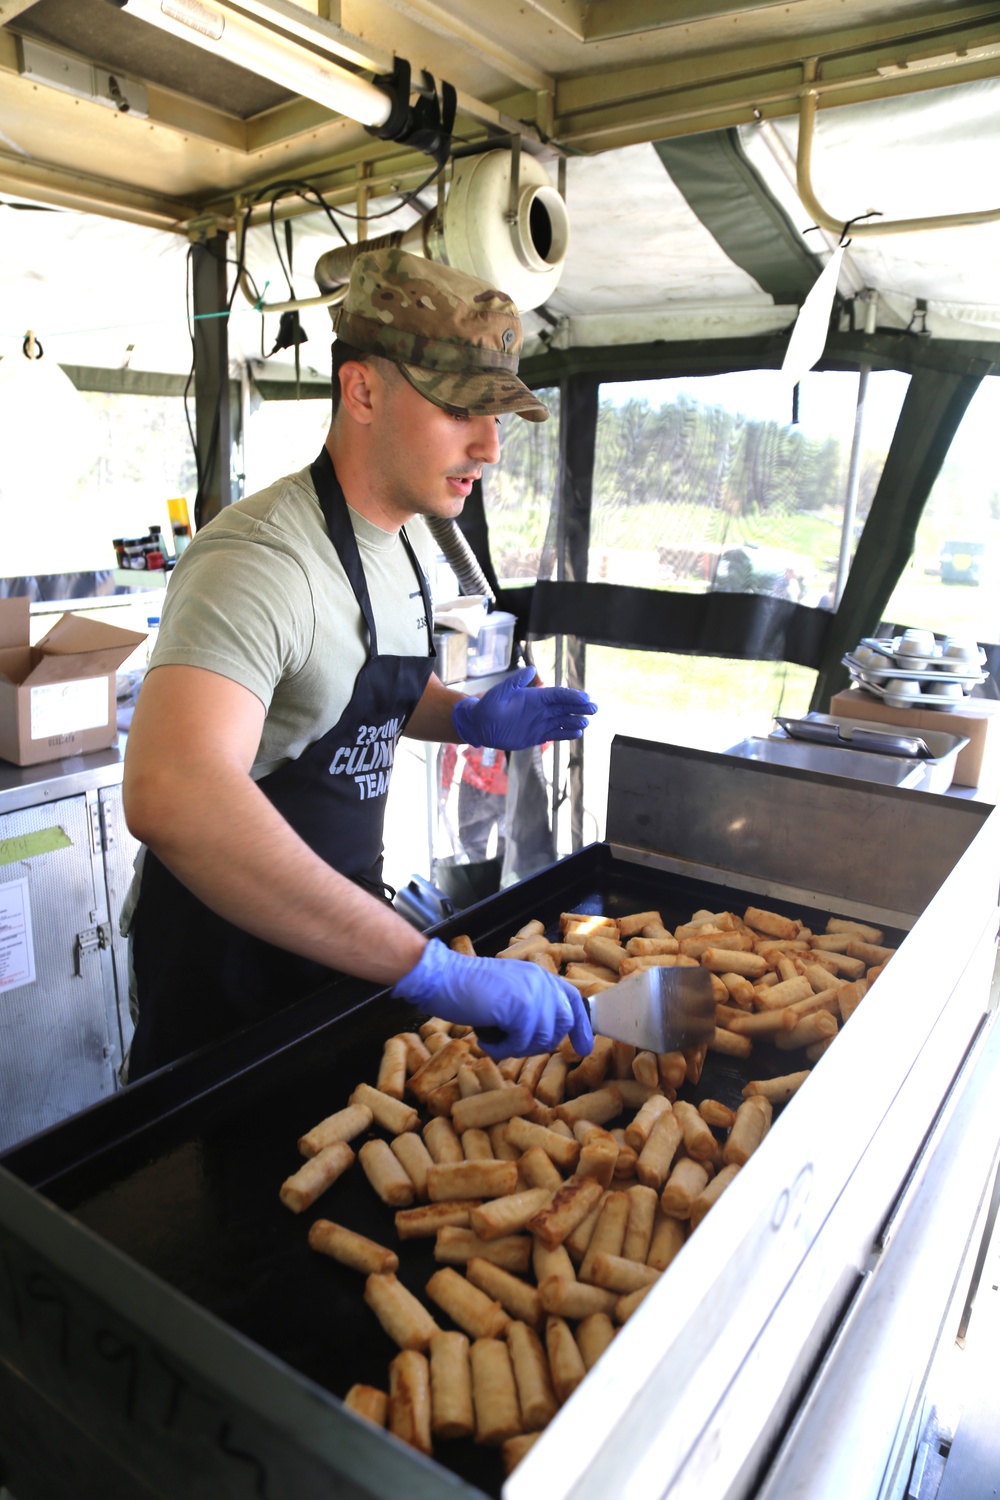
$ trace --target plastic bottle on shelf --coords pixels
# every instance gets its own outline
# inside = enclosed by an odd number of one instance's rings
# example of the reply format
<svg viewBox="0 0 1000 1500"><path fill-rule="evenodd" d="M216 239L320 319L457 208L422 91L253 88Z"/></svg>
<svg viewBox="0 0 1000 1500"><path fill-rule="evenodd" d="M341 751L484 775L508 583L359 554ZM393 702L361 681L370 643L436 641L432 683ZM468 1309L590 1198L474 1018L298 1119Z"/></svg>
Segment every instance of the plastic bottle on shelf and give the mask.
<svg viewBox="0 0 1000 1500"><path fill-rule="evenodd" d="M160 623L160 617L160 615L147 617L146 661L147 668L149 666L158 636L158 632Z"/></svg>
<svg viewBox="0 0 1000 1500"><path fill-rule="evenodd" d="M147 553L147 567L152 570L163 570L167 569L169 556L163 531L159 525L151 525L149 531L149 545Z"/></svg>
<svg viewBox="0 0 1000 1500"><path fill-rule="evenodd" d="M175 497L167 500L167 507L173 543L174 559L178 559L192 538L191 522L186 497Z"/></svg>

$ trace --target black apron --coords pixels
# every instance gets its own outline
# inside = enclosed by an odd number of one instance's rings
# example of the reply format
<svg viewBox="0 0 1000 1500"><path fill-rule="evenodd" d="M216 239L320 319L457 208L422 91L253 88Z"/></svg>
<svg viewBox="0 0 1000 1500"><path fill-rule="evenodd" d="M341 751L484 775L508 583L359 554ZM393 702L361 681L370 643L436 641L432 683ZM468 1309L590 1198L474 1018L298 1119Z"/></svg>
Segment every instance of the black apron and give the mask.
<svg viewBox="0 0 1000 1500"><path fill-rule="evenodd" d="M369 655L356 680L352 697L339 721L295 759L256 784L310 848L337 871L380 897L387 893L382 881L383 820L396 741L429 682L434 660L432 612L428 585L404 531L401 537L417 578L427 623L428 654L415 657L381 656L363 567L347 505L325 448L310 470L332 543L351 585L368 630ZM139 1012L129 1060L130 1081L286 1006L330 980L332 970L248 934L210 910L147 849L132 931L133 957Z"/></svg>

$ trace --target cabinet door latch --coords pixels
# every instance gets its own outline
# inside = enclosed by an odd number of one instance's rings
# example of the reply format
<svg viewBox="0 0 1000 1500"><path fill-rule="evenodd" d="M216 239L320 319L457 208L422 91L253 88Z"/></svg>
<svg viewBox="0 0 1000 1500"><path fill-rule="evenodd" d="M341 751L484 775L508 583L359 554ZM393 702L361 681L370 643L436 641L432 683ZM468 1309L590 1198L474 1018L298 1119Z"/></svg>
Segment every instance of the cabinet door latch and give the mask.
<svg viewBox="0 0 1000 1500"><path fill-rule="evenodd" d="M74 947L75 973L79 978L83 973L83 960L89 955L110 946L111 942L110 924L104 923L77 933Z"/></svg>
<svg viewBox="0 0 1000 1500"><path fill-rule="evenodd" d="M104 843L101 824L101 811L99 803L96 797L91 797L88 801L88 806L91 846L92 854L99 855L104 852Z"/></svg>
<svg viewBox="0 0 1000 1500"><path fill-rule="evenodd" d="M102 852L107 853L111 852L116 843L115 808L109 800L103 800L99 803Z"/></svg>

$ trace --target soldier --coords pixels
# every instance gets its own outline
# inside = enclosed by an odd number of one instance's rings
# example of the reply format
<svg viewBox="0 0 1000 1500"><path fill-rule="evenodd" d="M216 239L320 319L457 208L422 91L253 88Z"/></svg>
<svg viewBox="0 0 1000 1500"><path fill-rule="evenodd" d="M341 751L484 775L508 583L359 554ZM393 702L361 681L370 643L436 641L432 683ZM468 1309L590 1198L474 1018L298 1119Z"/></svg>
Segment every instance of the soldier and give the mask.
<svg viewBox="0 0 1000 1500"><path fill-rule="evenodd" d="M575 988L535 966L464 957L425 937L394 912L382 880L382 823L398 736L511 750L581 735L595 705L573 689L531 687L530 667L476 699L445 688L433 672L432 611L424 563L434 554L421 516L457 516L482 468L499 458L498 416L507 413L544 421L548 410L516 376L523 331L511 299L478 279L392 249L360 254L335 322L332 424L323 450L313 465L230 507L200 531L174 571L151 664L136 707L126 755L124 793L128 825L145 846L123 922L130 932L138 1018L127 1075L133 1080L321 988L336 970L374 981L437 1016L505 1031L495 1055L526 1055L552 1049L567 1032L580 1053L591 1050L590 1024Z"/></svg>
<svg viewBox="0 0 1000 1500"><path fill-rule="evenodd" d="M495 857L502 861L505 849L505 824L508 783L506 757L502 751L486 747L467 747L463 756L458 796L458 836L461 849L470 861L482 862L486 860L491 835L495 827L497 835ZM452 743L443 747L440 770L439 796L443 807L451 790L458 761L458 750Z"/></svg>

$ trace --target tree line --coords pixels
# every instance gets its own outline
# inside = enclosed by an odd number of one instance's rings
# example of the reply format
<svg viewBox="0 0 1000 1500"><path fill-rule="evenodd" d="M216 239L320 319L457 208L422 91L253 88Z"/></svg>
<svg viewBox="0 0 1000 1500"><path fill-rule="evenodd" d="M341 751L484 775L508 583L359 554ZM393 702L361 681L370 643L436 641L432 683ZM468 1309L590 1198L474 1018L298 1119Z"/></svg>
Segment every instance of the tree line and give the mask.
<svg viewBox="0 0 1000 1500"><path fill-rule="evenodd" d="M619 406L607 400L600 403L594 473L594 506L624 507L652 502L707 508L723 517L785 515L818 512L844 501L849 446L832 436L811 438L800 427L751 418L719 406L708 406L682 393L673 404L656 406L637 398ZM544 424L508 423L504 429L501 469L503 482L495 499L500 504L553 498L557 471L557 421ZM862 470L859 515L866 515L881 469L882 457L868 454ZM548 403L558 415L558 392L544 393Z"/></svg>

